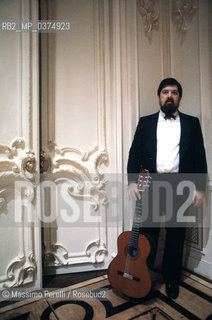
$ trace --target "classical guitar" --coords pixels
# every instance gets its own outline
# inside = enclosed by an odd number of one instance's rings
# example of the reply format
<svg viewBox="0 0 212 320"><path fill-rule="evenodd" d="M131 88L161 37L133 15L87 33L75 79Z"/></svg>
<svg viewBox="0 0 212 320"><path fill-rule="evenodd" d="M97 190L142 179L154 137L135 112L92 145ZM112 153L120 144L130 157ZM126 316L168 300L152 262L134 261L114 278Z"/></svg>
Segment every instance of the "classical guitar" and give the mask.
<svg viewBox="0 0 212 320"><path fill-rule="evenodd" d="M132 230L124 232L120 234L117 241L118 249L118 254L111 262L108 269L108 279L113 288L125 295L134 298L141 298L146 296L151 291L151 277L146 262L150 252L150 244L148 240L144 235L139 233L142 211L142 205L143 193L149 186L150 178L148 170L144 170L139 174L138 185L138 189L141 196L141 200L137 200L133 222Z"/></svg>

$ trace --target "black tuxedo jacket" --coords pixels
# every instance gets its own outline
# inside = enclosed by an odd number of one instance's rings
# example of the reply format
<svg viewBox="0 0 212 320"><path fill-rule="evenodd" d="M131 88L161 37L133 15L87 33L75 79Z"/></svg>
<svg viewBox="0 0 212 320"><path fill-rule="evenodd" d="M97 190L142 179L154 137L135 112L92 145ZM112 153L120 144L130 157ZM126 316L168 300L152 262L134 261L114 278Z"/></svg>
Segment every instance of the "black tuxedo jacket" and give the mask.
<svg viewBox="0 0 212 320"><path fill-rule="evenodd" d="M179 173L190 174L201 174L196 176L195 182L197 190L205 190L207 167L206 157L201 128L198 118L179 112L181 128L181 132L179 154L180 158L179 169ZM154 114L140 118L134 137L132 145L130 149L127 169L129 182L136 182L135 175L140 172L141 168L149 170L150 173L156 173L157 138L157 127L159 112Z"/></svg>

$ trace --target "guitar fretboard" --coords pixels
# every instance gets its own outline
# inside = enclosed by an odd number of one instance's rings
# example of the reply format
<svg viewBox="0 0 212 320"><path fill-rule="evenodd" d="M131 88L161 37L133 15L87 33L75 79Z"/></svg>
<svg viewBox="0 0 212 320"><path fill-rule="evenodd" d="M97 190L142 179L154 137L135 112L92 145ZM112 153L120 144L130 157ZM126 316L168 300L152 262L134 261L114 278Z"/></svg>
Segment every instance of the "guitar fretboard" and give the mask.
<svg viewBox="0 0 212 320"><path fill-rule="evenodd" d="M140 225L142 212L142 192L140 192L141 198L141 200L136 200L135 214L134 215L133 224L131 233L129 246L135 248L137 248L138 244L139 232Z"/></svg>

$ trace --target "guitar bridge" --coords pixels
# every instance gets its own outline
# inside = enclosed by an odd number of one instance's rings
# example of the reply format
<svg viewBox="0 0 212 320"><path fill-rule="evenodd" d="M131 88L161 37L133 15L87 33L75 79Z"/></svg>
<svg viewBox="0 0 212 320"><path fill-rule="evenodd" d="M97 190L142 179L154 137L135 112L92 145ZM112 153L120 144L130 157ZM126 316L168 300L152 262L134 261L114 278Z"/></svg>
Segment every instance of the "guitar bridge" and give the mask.
<svg viewBox="0 0 212 320"><path fill-rule="evenodd" d="M123 277L130 279L128 280L133 280L133 276L129 274L124 272L123 275Z"/></svg>
<svg viewBox="0 0 212 320"><path fill-rule="evenodd" d="M130 280L138 281L139 283L140 279L140 278L133 276L125 272L117 271L118 274Z"/></svg>

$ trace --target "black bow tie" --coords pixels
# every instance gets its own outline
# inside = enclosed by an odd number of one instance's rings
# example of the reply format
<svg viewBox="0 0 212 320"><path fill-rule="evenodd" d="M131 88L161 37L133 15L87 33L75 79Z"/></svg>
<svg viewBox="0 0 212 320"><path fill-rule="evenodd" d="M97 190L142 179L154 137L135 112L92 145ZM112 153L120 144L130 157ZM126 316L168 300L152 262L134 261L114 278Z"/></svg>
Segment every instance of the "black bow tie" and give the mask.
<svg viewBox="0 0 212 320"><path fill-rule="evenodd" d="M167 115L164 117L165 120L170 119L168 120L173 119L174 119L175 121L176 117L175 115Z"/></svg>

